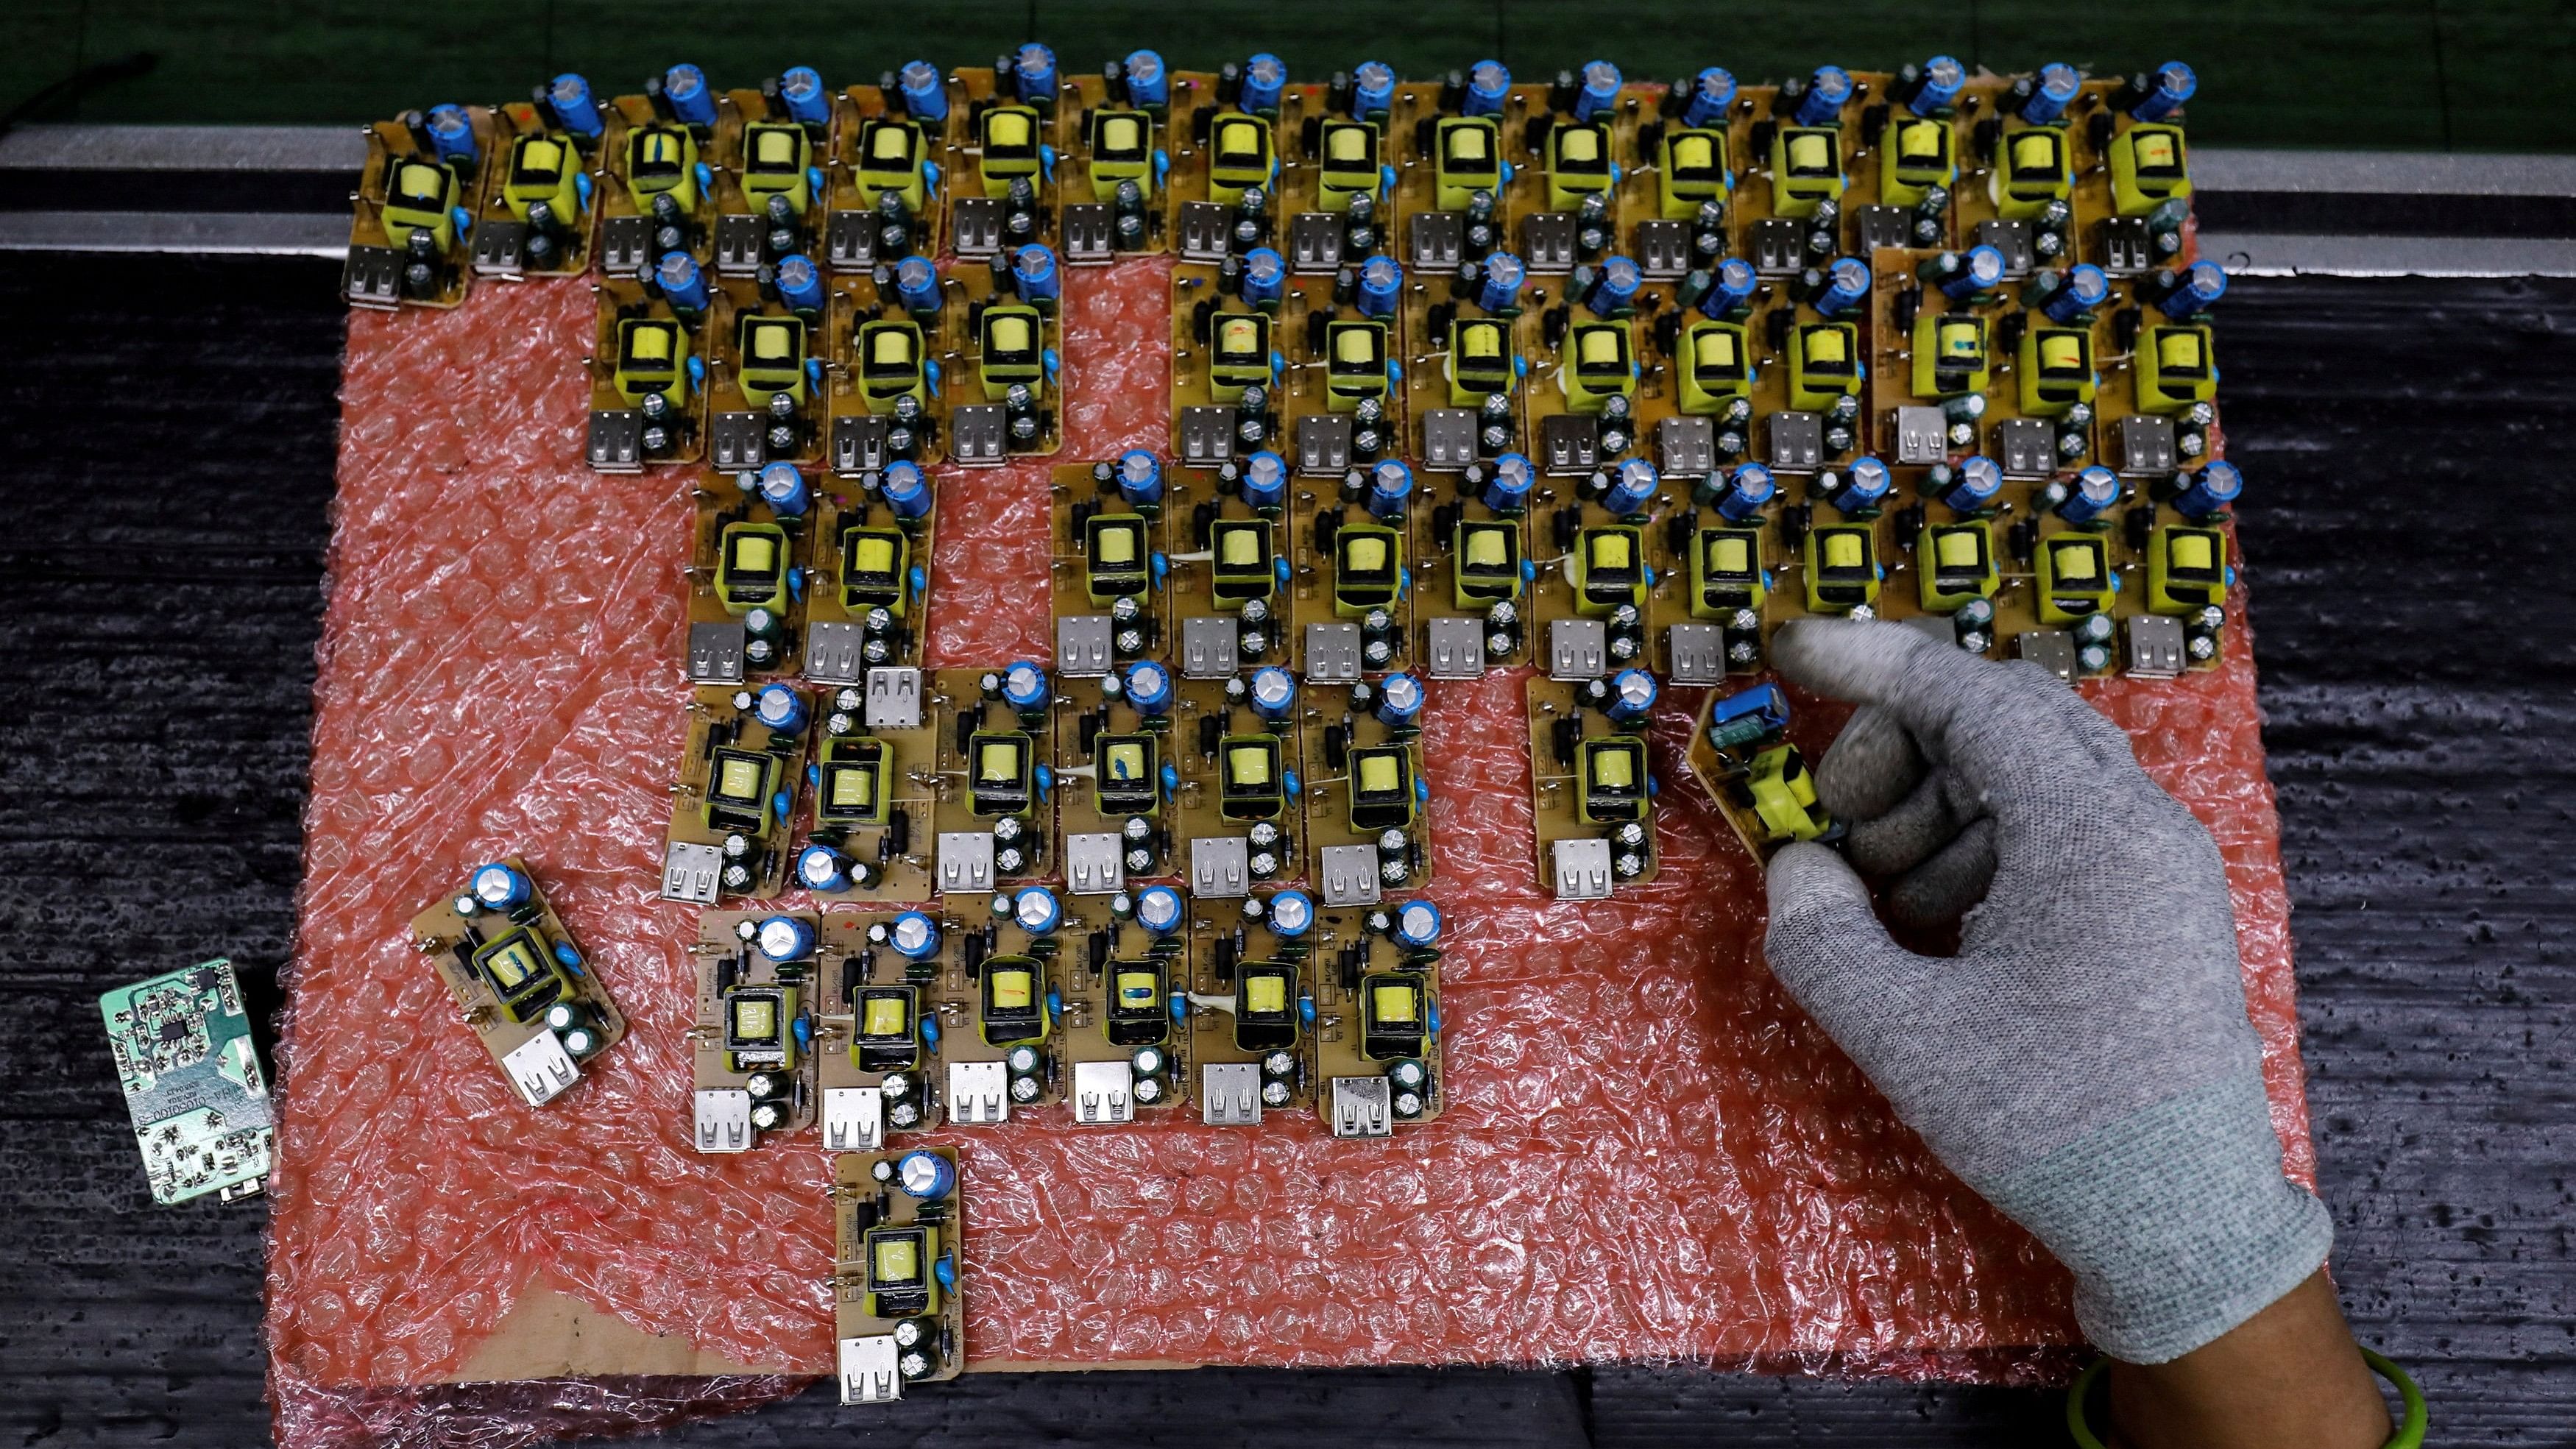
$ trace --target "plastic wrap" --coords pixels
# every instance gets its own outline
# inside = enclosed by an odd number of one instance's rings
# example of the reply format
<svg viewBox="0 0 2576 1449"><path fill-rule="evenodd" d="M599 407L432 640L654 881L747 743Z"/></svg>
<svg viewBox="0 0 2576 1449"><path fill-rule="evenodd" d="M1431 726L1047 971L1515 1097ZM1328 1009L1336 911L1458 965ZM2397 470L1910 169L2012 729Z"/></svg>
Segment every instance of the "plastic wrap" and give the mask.
<svg viewBox="0 0 2576 1449"><path fill-rule="evenodd" d="M754 1375L455 1387L546 1372L493 1353L494 1329L543 1288L696 1353L690 1372L826 1373L830 1364L824 1157L813 1137L736 1157L701 1157L685 1144L690 908L654 898L684 691L678 666L689 473L605 478L579 462L591 296L579 281L484 287L458 312L351 319L338 509L319 684L301 933L292 978L270 1265L270 1341L283 1444L496 1443L644 1426L786 1392L795 1380ZM1521 678L1435 685L1428 717L1439 901L1455 926L1444 975L1449 1110L1436 1124L1388 1142L1333 1142L1313 1119L1275 1116L1256 1131L1171 1123L1104 1131L1040 1120L939 1134L961 1147L976 1213L964 1249L970 1355L980 1364L1663 1361L2025 1381L2062 1370L2073 1334L2066 1278L2034 1243L1951 1179L1762 966L1760 873L1678 772L1664 778L1662 878L1604 905L1556 905L1533 882ZM477 861L523 852L634 1024L578 1091L544 1112L522 1108L403 938L409 915ZM2245 633L2213 677L2084 686L2137 740L2142 759L2215 830L2229 862L2252 1009L2293 1174L2312 1177L2295 1037L2287 914ZM970 665L1047 654L1045 462L943 473L932 663ZM1167 264L1141 260L1067 279L1068 461L1165 438ZM1661 725L1665 763L1677 761L1694 691L1671 691ZM1842 714L1822 705L1801 714L1801 743L1820 746Z"/></svg>

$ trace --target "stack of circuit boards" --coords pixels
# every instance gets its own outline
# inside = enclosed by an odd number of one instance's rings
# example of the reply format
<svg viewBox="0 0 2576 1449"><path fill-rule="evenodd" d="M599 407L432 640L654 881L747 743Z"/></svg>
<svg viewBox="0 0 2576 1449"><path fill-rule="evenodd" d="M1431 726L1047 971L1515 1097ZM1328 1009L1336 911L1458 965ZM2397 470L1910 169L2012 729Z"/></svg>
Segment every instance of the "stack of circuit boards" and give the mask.
<svg viewBox="0 0 2576 1449"><path fill-rule="evenodd" d="M1562 900L1601 900L1657 874L1656 778L1688 769L1755 853L1834 833L1786 733L1788 700L1761 679L1771 632L1802 616L1880 617L2072 679L2215 669L2226 633L2233 467L2219 459L2211 307L2227 277L2194 253L2180 63L2126 77L1971 75L1956 59L1742 86L1724 69L1634 82L1606 62L1522 84L1495 61L1416 83L1373 61L1309 84L1264 53L1212 73L1172 73L1151 50L1073 75L1037 44L978 68L910 65L838 91L804 67L725 93L687 64L605 101L572 74L504 107L444 106L373 127L346 283L356 305L453 307L475 286L561 274L592 278L587 461L612 473L672 465L697 479L684 665L692 689L660 891L701 907L692 1133L700 1151L737 1152L813 1127L840 1165L844 1393L863 1401L954 1369L955 1161L885 1152L890 1135L1048 1114L1108 1126L1188 1108L1213 1125L1309 1110L1337 1137L1382 1137L1439 1115L1444 1085L1426 723L1441 682L1524 674L1537 884ZM971 467L1051 468L1048 569L1056 658L937 669L925 661L940 492ZM1092 267L1169 271L1170 433L1166 447L1063 461L1062 308ZM478 1026L534 1104L570 1081L567 1051ZM426 932L470 1012L517 989L474 977L479 936ZM1648 728L1673 688L1704 694L1682 761Z"/></svg>

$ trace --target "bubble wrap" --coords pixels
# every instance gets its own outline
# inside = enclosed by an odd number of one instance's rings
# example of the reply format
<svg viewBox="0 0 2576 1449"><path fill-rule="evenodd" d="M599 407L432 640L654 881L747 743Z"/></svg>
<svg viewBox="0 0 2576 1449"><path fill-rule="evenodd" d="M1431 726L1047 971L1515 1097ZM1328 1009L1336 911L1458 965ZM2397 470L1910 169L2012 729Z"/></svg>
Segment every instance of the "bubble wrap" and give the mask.
<svg viewBox="0 0 2576 1449"><path fill-rule="evenodd" d="M498 1444L664 1423L792 1391L792 1376L446 1385L537 1279L618 1319L742 1365L819 1375L831 1368L825 1156L807 1138L736 1157L702 1157L685 1145L692 908L654 898L681 718L682 571L690 518L688 470L601 477L580 463L591 295L580 281L480 287L460 311L351 317L329 603L321 648L301 930L293 966L269 1272L270 1333L280 1442ZM1240 1364L1658 1361L1992 1379L2048 1378L2069 1360L2069 1283L2033 1242L1954 1182L1765 970L1761 874L1677 771L1665 775L1662 878L1607 905L1555 905L1533 884L1521 677L1433 685L1428 717L1439 902L1455 924L1444 971L1448 1107L1440 1122L1388 1142L1334 1143L1311 1117L1275 1116L1252 1132L1180 1122L1103 1132L1038 1121L939 1134L960 1147L975 1209L963 1265L974 1359L1060 1365L1139 1360ZM404 940L407 918L477 861L524 853L634 1025L556 1109L524 1109ZM2084 687L2218 836L2232 873L2251 1006L2292 1173L2311 1180L2273 796L2263 774L2253 670L2241 628L2215 677ZM932 664L973 665L1047 654L1046 460L995 470L943 470ZM1068 460L1163 444L1167 399L1166 262L1136 260L1067 279ZM1672 691L1658 729L1667 766L1678 760L1694 691ZM1821 704L1801 714L1801 743L1820 747L1843 712Z"/></svg>

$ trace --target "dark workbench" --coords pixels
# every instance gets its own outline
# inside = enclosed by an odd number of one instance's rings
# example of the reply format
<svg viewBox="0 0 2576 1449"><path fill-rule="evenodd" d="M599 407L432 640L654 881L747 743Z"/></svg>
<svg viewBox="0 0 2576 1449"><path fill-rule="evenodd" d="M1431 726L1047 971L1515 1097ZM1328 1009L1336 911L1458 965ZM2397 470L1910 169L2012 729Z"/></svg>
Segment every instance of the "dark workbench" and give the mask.
<svg viewBox="0 0 2576 1449"><path fill-rule="evenodd" d="M2227 428L2252 485L2243 520L2272 774L2280 789L2316 1133L2345 1302L2364 1338L2416 1371L2445 1444L2565 1444L2576 1429L2576 1275L2569 1256L2576 1134L2569 996L2576 987L2576 597L2562 566L2576 425L2576 283L2240 280L2224 305ZM269 998L292 934L312 676L332 481L341 313L325 262L12 256L0 274L11 347L0 373L0 432L13 452L0 500L0 978L0 1206L13 1241L0 1282L0 1437L31 1445L248 1444L264 1440L260 1209L151 1207L101 1040L94 998L105 986L223 952ZM845 1413L828 1392L674 1435L686 1444L877 1443L1327 1443L1396 1436L1419 1443L2059 1444L2056 1400L1996 1391L1603 1368L1562 1374L1467 1370L980 1376L887 1412Z"/></svg>

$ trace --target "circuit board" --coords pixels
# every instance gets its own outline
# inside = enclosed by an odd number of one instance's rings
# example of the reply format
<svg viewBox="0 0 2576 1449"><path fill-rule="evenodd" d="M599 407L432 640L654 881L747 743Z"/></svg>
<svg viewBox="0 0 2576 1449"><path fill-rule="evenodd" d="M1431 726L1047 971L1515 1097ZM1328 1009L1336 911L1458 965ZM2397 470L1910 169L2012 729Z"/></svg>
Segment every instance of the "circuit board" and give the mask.
<svg viewBox="0 0 2576 1449"><path fill-rule="evenodd" d="M686 742L674 791L674 809L666 848L661 893L666 898L709 906L726 896L773 897L786 885L789 864L788 835L804 786L812 697L796 684L776 680L753 688L699 687L686 714Z"/></svg>
<svg viewBox="0 0 2576 1449"><path fill-rule="evenodd" d="M101 994L100 1007L152 1196L161 1205L180 1203L212 1193L225 1203L261 1194L271 1168L273 1107L230 960L218 959Z"/></svg>
<svg viewBox="0 0 2576 1449"><path fill-rule="evenodd" d="M463 1019L530 1106L543 1106L577 1084L582 1064L613 1047L626 1034L626 1020L521 860L513 857L475 868L457 893L421 911L412 924L413 946L436 966Z"/></svg>
<svg viewBox="0 0 2576 1449"><path fill-rule="evenodd" d="M835 1156L830 1194L835 1230L834 1272L828 1284L834 1305L841 1401L851 1405L899 1401L908 1386L953 1378L964 1369L966 1355L965 1318L960 1287L960 1250L966 1227L960 1166L953 1148L925 1148L902 1153L851 1153Z"/></svg>
<svg viewBox="0 0 2576 1449"><path fill-rule="evenodd" d="M702 916L697 940L690 948L697 981L695 1021L688 1031L692 1064L692 1141L701 1153L739 1153L811 1125L817 1110L815 1005L824 981L818 920L811 912L769 913L718 911Z"/></svg>

